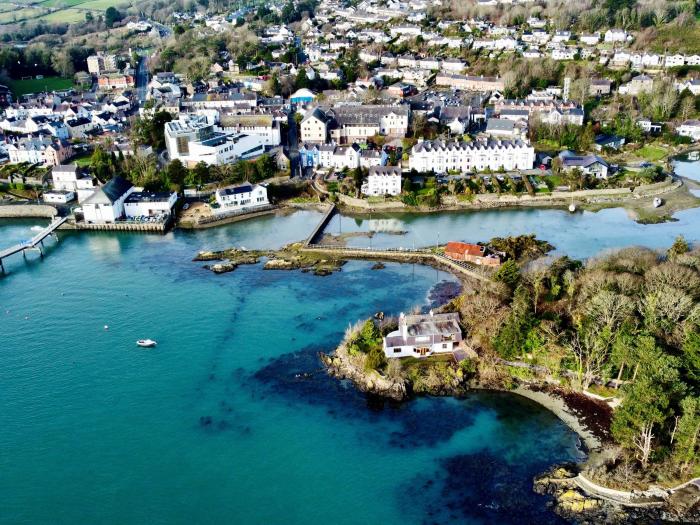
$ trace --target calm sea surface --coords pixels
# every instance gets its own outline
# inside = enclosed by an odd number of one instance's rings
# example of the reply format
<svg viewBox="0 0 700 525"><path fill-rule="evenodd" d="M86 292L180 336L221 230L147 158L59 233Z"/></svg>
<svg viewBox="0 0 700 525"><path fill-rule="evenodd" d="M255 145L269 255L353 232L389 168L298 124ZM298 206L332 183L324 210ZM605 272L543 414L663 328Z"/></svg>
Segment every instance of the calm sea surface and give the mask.
<svg viewBox="0 0 700 525"><path fill-rule="evenodd" d="M377 523L559 523L542 498L531 492L532 477L556 462L580 458L576 436L554 416L531 402L510 395L476 394L465 400L425 398L397 407L369 400L346 384L328 378L320 369L316 352L333 350L347 325L381 310L392 313L430 304L433 290L455 281L451 275L421 266L388 264L386 270L372 271L371 263L354 261L329 278L294 272L263 271L261 265L241 267L232 273L216 276L190 260L198 250L240 246L251 248L275 247L308 236L320 213L301 211L287 217L267 217L210 230L153 235L61 232L42 261L35 253L7 260L8 275L0 280L0 523L234 523L238 524ZM637 226L619 210L572 215L552 210L518 211L382 217L373 244L387 246L431 245L437 238L483 240L495 235L534 232L554 243L561 252L584 258L606 248L634 244L666 247L678 233L700 241L699 209L680 213L678 223ZM0 247L31 237L34 221L0 221ZM367 229L369 221L344 217L330 227L348 231ZM133 341L147 337L158 340L157 349L139 349ZM400 236L391 233L393 227L410 232ZM352 238L352 243L367 244L367 238Z"/></svg>

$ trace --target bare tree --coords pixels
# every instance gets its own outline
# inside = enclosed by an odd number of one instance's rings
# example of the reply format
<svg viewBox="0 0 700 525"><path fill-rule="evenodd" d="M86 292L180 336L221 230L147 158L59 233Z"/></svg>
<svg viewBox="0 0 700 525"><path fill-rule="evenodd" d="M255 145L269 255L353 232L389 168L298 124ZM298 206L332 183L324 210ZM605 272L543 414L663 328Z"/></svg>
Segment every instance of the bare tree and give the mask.
<svg viewBox="0 0 700 525"><path fill-rule="evenodd" d="M568 346L574 357L576 364L576 378L579 388L583 391L587 390L595 379L600 375L607 360L610 344L606 337L602 337L594 332L593 330L579 329L572 339ZM578 334L583 331L583 335Z"/></svg>
<svg viewBox="0 0 700 525"><path fill-rule="evenodd" d="M638 434L634 437L633 442L638 451L636 456L644 469L648 466L649 457L652 450L652 443L655 436L652 434L653 426L653 422L645 422L642 426Z"/></svg>

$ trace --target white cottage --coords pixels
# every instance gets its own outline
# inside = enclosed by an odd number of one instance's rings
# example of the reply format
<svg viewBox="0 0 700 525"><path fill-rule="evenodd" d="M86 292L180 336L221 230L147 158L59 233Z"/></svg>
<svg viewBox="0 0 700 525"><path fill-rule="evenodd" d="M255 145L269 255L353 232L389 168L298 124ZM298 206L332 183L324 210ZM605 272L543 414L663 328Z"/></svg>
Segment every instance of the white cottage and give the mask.
<svg viewBox="0 0 700 525"><path fill-rule="evenodd" d="M399 318L398 330L392 332L383 338L383 349L387 358L406 357L424 357L437 353L448 353L454 351L462 340L462 334L459 325L459 315L455 313L434 314L432 310L427 314L405 316L402 312Z"/></svg>
<svg viewBox="0 0 700 525"><path fill-rule="evenodd" d="M269 204L266 187L261 185L255 185L248 182L242 184L225 187L216 190L215 198L220 207L222 212L235 211L241 211L250 208L267 205Z"/></svg>

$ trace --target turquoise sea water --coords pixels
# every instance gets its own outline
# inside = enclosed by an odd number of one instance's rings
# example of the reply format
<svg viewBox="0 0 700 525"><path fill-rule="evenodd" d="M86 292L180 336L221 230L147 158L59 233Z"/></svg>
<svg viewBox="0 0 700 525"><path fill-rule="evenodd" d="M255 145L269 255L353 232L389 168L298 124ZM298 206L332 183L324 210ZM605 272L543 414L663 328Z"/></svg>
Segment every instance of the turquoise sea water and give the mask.
<svg viewBox="0 0 700 525"><path fill-rule="evenodd" d="M394 314L417 305L428 307L432 290L455 280L451 275L421 266L388 264L386 270L372 271L370 262L352 261L331 277L318 277L305 273L263 271L260 265L241 267L231 274L215 275L190 260L198 250L239 246L254 248L277 246L306 237L321 215L312 211L285 217L267 217L209 230L158 235L62 232L43 260L33 253L7 260L8 275L0 280L0 523L343 523L557 523L544 498L531 493L532 477L553 463L580 458L576 436L549 412L526 400L503 394L474 394L463 400L426 398L398 406L380 403L321 372L316 352L333 350L347 325L380 310ZM434 231L450 237L481 238L532 230L575 256L590 256L602 248L639 243L668 246L678 232L698 240L694 209L672 232L666 225L640 226L615 213L570 216L549 210L402 217L402 226L428 245ZM41 221L1 221L0 246L31 237L30 227ZM134 340L146 337L158 340L158 347L149 351L135 347ZM403 237L379 233L372 242L394 243ZM342 218L343 231L352 223L360 230L364 223Z"/></svg>

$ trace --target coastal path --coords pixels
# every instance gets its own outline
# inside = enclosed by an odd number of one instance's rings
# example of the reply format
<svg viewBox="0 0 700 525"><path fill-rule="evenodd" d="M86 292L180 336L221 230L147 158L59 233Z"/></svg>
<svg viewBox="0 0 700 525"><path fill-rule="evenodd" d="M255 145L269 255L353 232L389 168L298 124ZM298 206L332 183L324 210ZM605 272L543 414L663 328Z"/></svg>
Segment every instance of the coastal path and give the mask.
<svg viewBox="0 0 700 525"><path fill-rule="evenodd" d="M476 265L466 262L453 260L443 255L424 249L386 249L354 248L342 246L306 244L302 250L310 252L323 252L346 258L367 259L377 259L401 262L415 262L415 261L431 263L446 267L459 275L490 283L491 279L487 271Z"/></svg>
<svg viewBox="0 0 700 525"><path fill-rule="evenodd" d="M3 260L10 256L21 252L25 254L26 250L38 249L42 258L44 254L42 249L44 240L53 233L68 220L68 216L56 219L48 226L32 238L29 240L19 243L4 250L0 251L0 273L4 274L5 272L3 264Z"/></svg>

